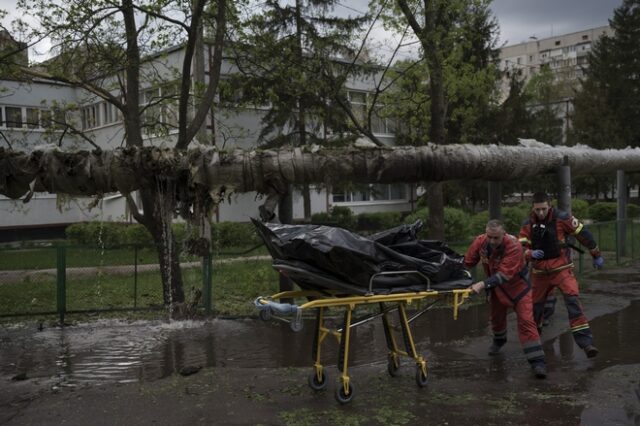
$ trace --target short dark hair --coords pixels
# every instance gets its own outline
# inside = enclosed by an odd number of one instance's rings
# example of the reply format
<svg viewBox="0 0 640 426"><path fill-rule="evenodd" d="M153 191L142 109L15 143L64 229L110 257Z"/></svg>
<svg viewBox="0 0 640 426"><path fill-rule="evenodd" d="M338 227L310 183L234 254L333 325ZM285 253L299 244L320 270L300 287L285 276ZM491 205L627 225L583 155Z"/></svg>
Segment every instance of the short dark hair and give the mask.
<svg viewBox="0 0 640 426"><path fill-rule="evenodd" d="M500 220L496 219L492 219L488 221L486 225L486 229L496 229L501 228L503 231L504 229L504 223Z"/></svg>
<svg viewBox="0 0 640 426"><path fill-rule="evenodd" d="M537 203L550 202L550 199L546 192L537 192L533 194L532 199L532 203Z"/></svg>

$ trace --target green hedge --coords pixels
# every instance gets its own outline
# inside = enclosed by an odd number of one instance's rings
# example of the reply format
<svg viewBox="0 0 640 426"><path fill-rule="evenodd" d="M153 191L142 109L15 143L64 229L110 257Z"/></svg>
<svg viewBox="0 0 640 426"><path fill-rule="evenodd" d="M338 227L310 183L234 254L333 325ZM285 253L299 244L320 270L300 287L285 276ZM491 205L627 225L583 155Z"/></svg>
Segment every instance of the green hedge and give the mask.
<svg viewBox="0 0 640 426"><path fill-rule="evenodd" d="M589 207L589 218L595 221L607 221L616 220L617 212L617 204L614 202L600 202L594 204Z"/></svg>
<svg viewBox="0 0 640 426"><path fill-rule="evenodd" d="M528 218L530 211L530 205L526 209L521 205L513 207L507 207L502 209L502 219L506 229L507 233L514 235L518 235L524 221Z"/></svg>
<svg viewBox="0 0 640 426"><path fill-rule="evenodd" d="M311 223L316 224L336 226L347 229L354 229L356 222L356 220L352 212L348 207L338 206L334 206L329 213L324 212L312 214L311 219Z"/></svg>
<svg viewBox="0 0 640 426"><path fill-rule="evenodd" d="M252 223L228 222L212 223L212 241L215 249L221 249L233 247L239 247L254 246L261 243L261 239L257 234L255 228Z"/></svg>
<svg viewBox="0 0 640 426"><path fill-rule="evenodd" d="M485 232L486 226L489 219L489 214L486 210L477 213L471 217L470 230L471 228L471 238Z"/></svg>
<svg viewBox="0 0 640 426"><path fill-rule="evenodd" d="M143 225L112 222L87 222L74 224L66 228L66 235L68 239L77 244L91 247L108 248L134 244L144 246L149 246L153 244L153 240L150 234ZM212 243L214 249L222 249L232 247L244 247L258 245L261 241L255 231L254 227L251 223L221 222L211 224ZM196 236L195 229L183 223L174 223L172 227L174 237L178 243L183 244L188 238Z"/></svg>
<svg viewBox="0 0 640 426"><path fill-rule="evenodd" d="M402 223L402 214L399 212L379 212L375 213L363 213L356 216L356 228L358 231L377 232L397 226Z"/></svg>
<svg viewBox="0 0 640 426"><path fill-rule="evenodd" d="M471 218L469 214L460 209L449 207L444 208L445 241L460 241L469 239L471 231ZM428 208L422 208L407 216L404 218L403 222L408 224L413 223L420 218L423 222L427 222L429 213ZM419 235L420 238L427 238L425 226Z"/></svg>
<svg viewBox="0 0 640 426"><path fill-rule="evenodd" d="M617 202L598 202L589 207L589 217L595 221L611 221L617 219ZM640 206L633 204L627 204L627 218L635 218L640 217Z"/></svg>
<svg viewBox="0 0 640 426"><path fill-rule="evenodd" d="M581 220L587 218L589 213L589 204L587 201L579 199L571 199L571 205L572 215Z"/></svg>

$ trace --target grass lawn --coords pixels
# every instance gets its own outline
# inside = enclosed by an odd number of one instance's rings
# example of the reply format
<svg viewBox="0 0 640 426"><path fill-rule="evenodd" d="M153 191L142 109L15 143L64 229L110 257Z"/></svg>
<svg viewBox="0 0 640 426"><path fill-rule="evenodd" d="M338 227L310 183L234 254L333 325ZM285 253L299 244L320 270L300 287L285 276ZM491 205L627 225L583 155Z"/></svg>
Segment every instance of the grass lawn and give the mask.
<svg viewBox="0 0 640 426"><path fill-rule="evenodd" d="M162 303L162 288L159 272L139 272L136 281L133 272L128 275L109 275L98 273L81 277L66 277L66 306L68 311L81 310L91 310L161 307ZM277 273L271 266L271 261L250 260L224 264L214 265L212 279L213 283L212 302L215 314L229 316L256 315L252 302L256 297L277 292L279 283ZM26 276L21 281L0 283L0 315L33 314L56 311L56 279L54 275L41 274L33 276ZM203 288L201 268L183 268L183 278L185 294L189 301L194 290Z"/></svg>
<svg viewBox="0 0 640 426"><path fill-rule="evenodd" d="M92 311L136 309L162 308L162 286L158 271L138 271L137 278L132 268L117 275L98 271L83 275L68 272L66 282L66 307L68 311ZM226 263L216 262L227 257L236 257L250 247L239 247L214 254L212 283L212 305L214 314L222 316L253 316L257 314L252 302L259 296L267 296L278 292L279 282L277 273L271 266L271 260L257 260L252 258ZM37 316L56 311L56 273L32 272L11 276L0 274L0 316L25 315ZM137 264L157 264L155 251L147 248L134 252L133 248L102 250L69 246L66 255L67 267L132 265L137 254ZM52 247L31 249L0 249L0 271L21 270L35 271L56 268L56 249ZM615 266L615 223L604 223L589 226L606 257L606 265ZM194 290L203 288L201 266L188 268L183 266L183 286L187 301L192 300ZM627 257L621 259L621 263L637 256L640 245L638 230L627 229ZM592 269L590 256L584 254L581 266L576 258L577 272L589 273ZM459 253L464 253L469 243L462 242L449 245ZM249 256L266 254L266 248L250 251ZM184 256L183 261L198 261L198 258ZM126 313L127 318L133 317L138 314ZM100 316L117 314L100 312Z"/></svg>
<svg viewBox="0 0 640 426"><path fill-rule="evenodd" d="M137 264L158 264L157 250L151 247L138 248L137 251L132 247L105 249L69 246L65 250L67 267L78 267L124 265L133 265L137 256ZM0 270L35 270L56 268L57 256L57 249L52 247L22 249L6 248L0 248ZM214 259L222 259L239 256L252 247L236 247L214 252ZM250 256L268 254L267 249L263 246L249 252ZM188 255L186 253L181 255L181 262L200 261L199 257Z"/></svg>

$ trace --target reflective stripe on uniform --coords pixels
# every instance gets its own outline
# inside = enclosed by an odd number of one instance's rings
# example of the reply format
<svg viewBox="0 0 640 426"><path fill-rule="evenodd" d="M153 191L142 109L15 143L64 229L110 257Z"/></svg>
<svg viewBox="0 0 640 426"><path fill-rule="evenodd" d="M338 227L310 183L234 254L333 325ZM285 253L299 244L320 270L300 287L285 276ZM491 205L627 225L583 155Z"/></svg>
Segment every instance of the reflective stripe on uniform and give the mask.
<svg viewBox="0 0 640 426"><path fill-rule="evenodd" d="M544 358L544 351L539 340L537 341L524 343L522 346L527 360L530 360Z"/></svg>

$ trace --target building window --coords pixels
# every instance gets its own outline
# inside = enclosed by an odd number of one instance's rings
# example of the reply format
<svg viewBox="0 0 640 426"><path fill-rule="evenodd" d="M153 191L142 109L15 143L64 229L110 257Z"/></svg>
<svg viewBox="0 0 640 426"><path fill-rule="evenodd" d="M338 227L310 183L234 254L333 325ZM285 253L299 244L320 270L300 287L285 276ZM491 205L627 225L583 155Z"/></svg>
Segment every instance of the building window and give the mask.
<svg viewBox="0 0 640 426"><path fill-rule="evenodd" d="M5 107L6 115L6 126L9 128L22 128L22 107Z"/></svg>
<svg viewBox="0 0 640 426"><path fill-rule="evenodd" d="M32 129L41 127L40 126L40 113L39 109L35 108L26 108L26 121L27 127Z"/></svg>
<svg viewBox="0 0 640 426"><path fill-rule="evenodd" d="M377 103L373 112L371 119L371 131L375 134L395 134L397 125L396 120L388 115L391 115L385 112L385 106ZM352 111L357 119L361 123L365 123L367 116L367 109L369 104L368 93L364 92L348 91L347 96L350 103Z"/></svg>
<svg viewBox="0 0 640 426"><path fill-rule="evenodd" d="M582 35L582 40L588 40L589 36L588 38L588 35Z"/></svg>
<svg viewBox="0 0 640 426"><path fill-rule="evenodd" d="M39 130L53 128L62 128L58 125L65 124L64 111L57 109L41 109L37 107L26 107L0 106L0 127L20 129L25 128Z"/></svg>
<svg viewBox="0 0 640 426"><path fill-rule="evenodd" d="M95 104L82 108L81 113L82 125L82 129L85 130L95 128L100 126L100 111L99 104Z"/></svg>
<svg viewBox="0 0 640 426"><path fill-rule="evenodd" d="M351 108L355 116L359 122L364 123L366 118L367 104L367 96L366 92L360 92L348 91L348 98L351 105Z"/></svg>
<svg viewBox="0 0 640 426"><path fill-rule="evenodd" d="M562 41L558 40L556 41L555 42L555 46L558 46L562 43L560 42Z"/></svg>
<svg viewBox="0 0 640 426"><path fill-rule="evenodd" d="M42 128L47 129L61 129L65 127L66 123L64 111L60 109L54 108L52 109L44 109L40 111L40 124Z"/></svg>
<svg viewBox="0 0 640 426"><path fill-rule="evenodd" d="M373 203L383 201L402 201L407 199L407 189L405 184L370 184L368 185L357 185L346 188L342 187L334 187L332 194L332 203Z"/></svg>
<svg viewBox="0 0 640 426"><path fill-rule="evenodd" d="M166 134L176 130L178 126L178 84L170 83L159 87L146 89L141 95L142 120L145 127L144 132L150 135L155 134ZM193 113L193 105L190 103L188 115Z"/></svg>

